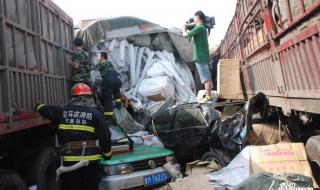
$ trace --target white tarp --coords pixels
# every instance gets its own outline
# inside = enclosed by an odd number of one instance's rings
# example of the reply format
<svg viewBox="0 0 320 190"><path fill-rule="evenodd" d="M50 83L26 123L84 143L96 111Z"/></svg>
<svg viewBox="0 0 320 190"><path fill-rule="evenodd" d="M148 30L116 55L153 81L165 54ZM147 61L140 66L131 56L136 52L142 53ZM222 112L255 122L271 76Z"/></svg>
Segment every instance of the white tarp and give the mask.
<svg viewBox="0 0 320 190"><path fill-rule="evenodd" d="M218 171L211 173L207 174L209 180L214 188L214 189L221 190L231 189L245 180L249 177L249 168L250 150L250 146L246 146L227 166Z"/></svg>
<svg viewBox="0 0 320 190"><path fill-rule="evenodd" d="M150 69L149 69L147 73L147 77L151 78L155 77L166 76L166 75L170 77L173 77L171 73L166 73L161 63L159 62L155 62L157 63L154 63Z"/></svg>
<svg viewBox="0 0 320 190"><path fill-rule="evenodd" d="M158 95L160 95L165 98L171 97L174 98L175 96L175 91L173 81L170 77L166 76L159 76L161 77L151 78L150 78L143 80L139 88L139 94L146 97Z"/></svg>

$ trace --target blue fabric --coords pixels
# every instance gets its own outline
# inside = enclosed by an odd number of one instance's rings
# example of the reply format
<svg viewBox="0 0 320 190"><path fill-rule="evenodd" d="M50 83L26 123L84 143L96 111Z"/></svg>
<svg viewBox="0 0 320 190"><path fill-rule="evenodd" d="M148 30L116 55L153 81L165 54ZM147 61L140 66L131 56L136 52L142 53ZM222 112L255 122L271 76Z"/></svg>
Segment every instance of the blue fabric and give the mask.
<svg viewBox="0 0 320 190"><path fill-rule="evenodd" d="M201 83L203 84L207 81L211 81L212 80L211 73L209 65L209 62L196 62L196 67L200 76Z"/></svg>

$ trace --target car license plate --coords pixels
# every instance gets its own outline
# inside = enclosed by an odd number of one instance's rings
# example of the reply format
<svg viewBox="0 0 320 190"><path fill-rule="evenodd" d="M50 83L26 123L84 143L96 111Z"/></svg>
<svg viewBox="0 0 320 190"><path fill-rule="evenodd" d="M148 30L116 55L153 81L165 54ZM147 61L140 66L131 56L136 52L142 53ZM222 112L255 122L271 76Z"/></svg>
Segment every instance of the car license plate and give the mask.
<svg viewBox="0 0 320 190"><path fill-rule="evenodd" d="M159 173L147 176L144 177L144 182L145 186L151 186L159 184L167 181L168 177L168 176L167 172L163 172Z"/></svg>

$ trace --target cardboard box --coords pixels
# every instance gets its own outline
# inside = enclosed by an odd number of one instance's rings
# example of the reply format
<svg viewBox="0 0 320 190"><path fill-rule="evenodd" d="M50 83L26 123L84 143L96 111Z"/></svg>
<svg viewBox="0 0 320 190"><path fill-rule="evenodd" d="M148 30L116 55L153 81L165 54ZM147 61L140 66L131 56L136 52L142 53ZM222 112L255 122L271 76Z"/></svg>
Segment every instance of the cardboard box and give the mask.
<svg viewBox="0 0 320 190"><path fill-rule="evenodd" d="M164 101L166 98L160 94L157 95L149 96L147 98L152 101L158 102L159 101Z"/></svg>
<svg viewBox="0 0 320 190"><path fill-rule="evenodd" d="M281 142L291 142L290 139L287 138L284 131L279 130L279 127L275 124L270 124L264 123L262 124L254 124L252 125L253 129L249 135L247 140L248 144L253 145L264 145L275 144Z"/></svg>
<svg viewBox="0 0 320 190"><path fill-rule="evenodd" d="M278 174L286 173L290 173L299 174L307 176L312 177L314 182L314 186L317 187L317 185L314 180L310 166L308 160L305 148L303 143L288 143L284 144L279 144L263 146L254 146L250 147L250 174L254 174L264 172L268 172Z"/></svg>
<svg viewBox="0 0 320 190"><path fill-rule="evenodd" d="M211 185L207 176L202 174L203 175L192 175L184 178L175 182L170 183L166 186L163 188L160 189L163 190L214 190L214 189Z"/></svg>
<svg viewBox="0 0 320 190"><path fill-rule="evenodd" d="M218 65L217 74L217 90L220 95L221 98L230 99L243 99L243 94L241 86L240 75L240 60L222 59L220 59L220 61Z"/></svg>

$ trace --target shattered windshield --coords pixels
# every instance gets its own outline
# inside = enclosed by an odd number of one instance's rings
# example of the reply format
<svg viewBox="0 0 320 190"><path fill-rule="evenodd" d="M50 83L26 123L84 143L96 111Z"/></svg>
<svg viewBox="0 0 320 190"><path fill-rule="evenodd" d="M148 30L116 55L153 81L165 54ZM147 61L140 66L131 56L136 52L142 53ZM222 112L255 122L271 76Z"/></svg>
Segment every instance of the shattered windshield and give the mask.
<svg viewBox="0 0 320 190"><path fill-rule="evenodd" d="M191 128L189 127L203 126L207 125L199 109L182 109L177 111L174 124L174 129Z"/></svg>
<svg viewBox="0 0 320 190"><path fill-rule="evenodd" d="M122 139L127 137L125 133L117 126L110 125L112 126L109 127L111 134L111 139L113 140L117 140Z"/></svg>

